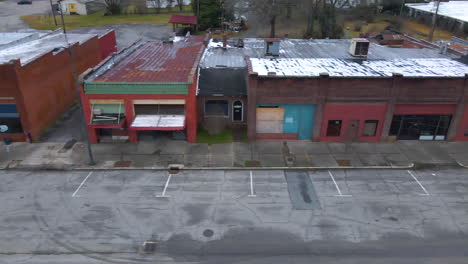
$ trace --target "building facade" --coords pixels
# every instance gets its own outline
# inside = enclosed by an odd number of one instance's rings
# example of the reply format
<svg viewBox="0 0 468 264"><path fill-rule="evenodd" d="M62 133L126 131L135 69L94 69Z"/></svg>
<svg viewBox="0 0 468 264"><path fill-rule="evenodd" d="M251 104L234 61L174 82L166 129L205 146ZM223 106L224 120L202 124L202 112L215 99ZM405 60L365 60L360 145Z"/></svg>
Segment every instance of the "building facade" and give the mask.
<svg viewBox="0 0 468 264"><path fill-rule="evenodd" d="M468 94L468 66L449 59L424 59L410 60L405 63L401 61L378 61L374 64L364 65L347 61L313 60L297 60L292 63L286 59L264 61L260 60L251 60L248 85L249 95L248 135L250 140L261 139L308 139L316 141L342 142L349 141L368 142L402 140L447 140L468 141L468 115L466 102ZM307 104L313 111L303 116L288 113L288 108L295 107L302 108ZM305 123L313 129L305 131L300 128L291 134L290 125ZM283 69L278 72L269 72L265 69ZM433 68L438 64L443 70ZM389 73L394 70L401 72Z"/></svg>
<svg viewBox="0 0 468 264"><path fill-rule="evenodd" d="M17 141L30 141L37 140L42 133L65 111L77 101L77 93L72 69L76 67L77 72L82 72L89 68L94 66L116 49L115 33L111 31L101 36L90 34L67 34L75 63L72 65L70 53L66 49L68 45L65 41L63 34L55 32L44 35L25 33L0 33L0 56L0 139L8 138Z"/></svg>
<svg viewBox="0 0 468 264"><path fill-rule="evenodd" d="M149 139L167 134L173 136L186 137L189 142L196 142L197 118L196 95L198 79L198 64L204 49L204 36L193 36L186 38L181 38L173 42L138 42L114 55L93 69L86 72L83 76L83 87L81 94L90 141L94 143L101 142L105 139L116 140L128 140L133 143L143 139Z"/></svg>

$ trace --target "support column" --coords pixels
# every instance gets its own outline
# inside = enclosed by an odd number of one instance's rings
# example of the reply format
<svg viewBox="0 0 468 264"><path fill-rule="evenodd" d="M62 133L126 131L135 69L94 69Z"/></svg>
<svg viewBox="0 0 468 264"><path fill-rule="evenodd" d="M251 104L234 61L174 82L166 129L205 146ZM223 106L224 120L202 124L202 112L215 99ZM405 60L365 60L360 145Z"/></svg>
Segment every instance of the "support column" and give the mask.
<svg viewBox="0 0 468 264"><path fill-rule="evenodd" d="M323 117L325 109L327 98L328 90L330 87L330 81L329 74L327 73L321 73L319 78L319 82L317 102L315 111L313 128L312 139L314 141L320 141L321 135L321 130L323 122Z"/></svg>
<svg viewBox="0 0 468 264"><path fill-rule="evenodd" d="M448 141L452 141L456 139L457 132L460 128L464 114L466 106L466 102L465 98L468 92L468 72L466 75L465 73L465 78L462 85L462 94L459 99L457 106L456 111L452 119L452 121L449 129L447 135L447 139Z"/></svg>
<svg viewBox="0 0 468 264"><path fill-rule="evenodd" d="M258 74L254 73L250 75L249 74L247 81L248 98L247 117L247 123L248 137L249 141L254 141L256 137L256 101L257 103L256 97L258 81Z"/></svg>
<svg viewBox="0 0 468 264"><path fill-rule="evenodd" d="M125 106L125 112L128 130L129 141L133 143L134 143L138 142L138 138L137 131L129 129L135 117L133 102L133 100L127 99L124 100Z"/></svg>
<svg viewBox="0 0 468 264"><path fill-rule="evenodd" d="M390 97L387 103L387 108L384 122L381 137L381 141L387 141L388 139L394 112L396 102L399 94L399 90L402 82L403 76L403 75L398 73L394 73L393 76L393 81L391 90L389 96Z"/></svg>

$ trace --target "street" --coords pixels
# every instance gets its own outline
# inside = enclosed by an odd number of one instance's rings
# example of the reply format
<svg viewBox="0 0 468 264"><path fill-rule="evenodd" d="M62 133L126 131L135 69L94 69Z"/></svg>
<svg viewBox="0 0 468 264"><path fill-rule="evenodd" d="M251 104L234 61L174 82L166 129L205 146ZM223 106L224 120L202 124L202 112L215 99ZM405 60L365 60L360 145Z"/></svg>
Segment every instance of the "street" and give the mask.
<svg viewBox="0 0 468 264"><path fill-rule="evenodd" d="M170 176L166 171L141 171L131 170L109 171L0 171L0 208L0 263L312 263L465 263L468 256L468 170L456 166L432 169L418 170L325 170L303 171L261 170L214 171L208 170L179 172Z"/></svg>

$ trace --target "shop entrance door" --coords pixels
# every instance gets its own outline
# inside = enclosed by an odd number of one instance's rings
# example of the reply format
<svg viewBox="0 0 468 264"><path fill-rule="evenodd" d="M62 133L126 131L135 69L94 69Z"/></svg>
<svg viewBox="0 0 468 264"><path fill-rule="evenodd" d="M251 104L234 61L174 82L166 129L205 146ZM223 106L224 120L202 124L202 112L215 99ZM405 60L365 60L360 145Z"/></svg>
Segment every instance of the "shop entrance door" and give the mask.
<svg viewBox="0 0 468 264"><path fill-rule="evenodd" d="M346 134L346 141L354 141L358 136L360 120L350 120L348 124L348 126Z"/></svg>
<svg viewBox="0 0 468 264"><path fill-rule="evenodd" d="M241 101L235 101L233 104L233 121L243 121L243 105Z"/></svg>

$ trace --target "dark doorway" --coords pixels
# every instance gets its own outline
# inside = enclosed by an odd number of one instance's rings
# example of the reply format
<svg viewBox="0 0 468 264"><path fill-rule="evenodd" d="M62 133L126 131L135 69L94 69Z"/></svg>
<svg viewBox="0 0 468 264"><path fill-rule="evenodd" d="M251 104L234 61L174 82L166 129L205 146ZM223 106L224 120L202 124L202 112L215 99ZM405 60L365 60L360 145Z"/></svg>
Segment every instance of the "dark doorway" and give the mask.
<svg viewBox="0 0 468 264"><path fill-rule="evenodd" d="M241 101L235 101L233 104L233 121L243 121L243 105Z"/></svg>
<svg viewBox="0 0 468 264"><path fill-rule="evenodd" d="M353 141L357 138L359 130L359 120L350 120L348 126L345 139L347 140L345 141Z"/></svg>
<svg viewBox="0 0 468 264"><path fill-rule="evenodd" d="M451 121L452 115L395 115L393 118L390 133L391 136L397 136L397 140L445 140Z"/></svg>

